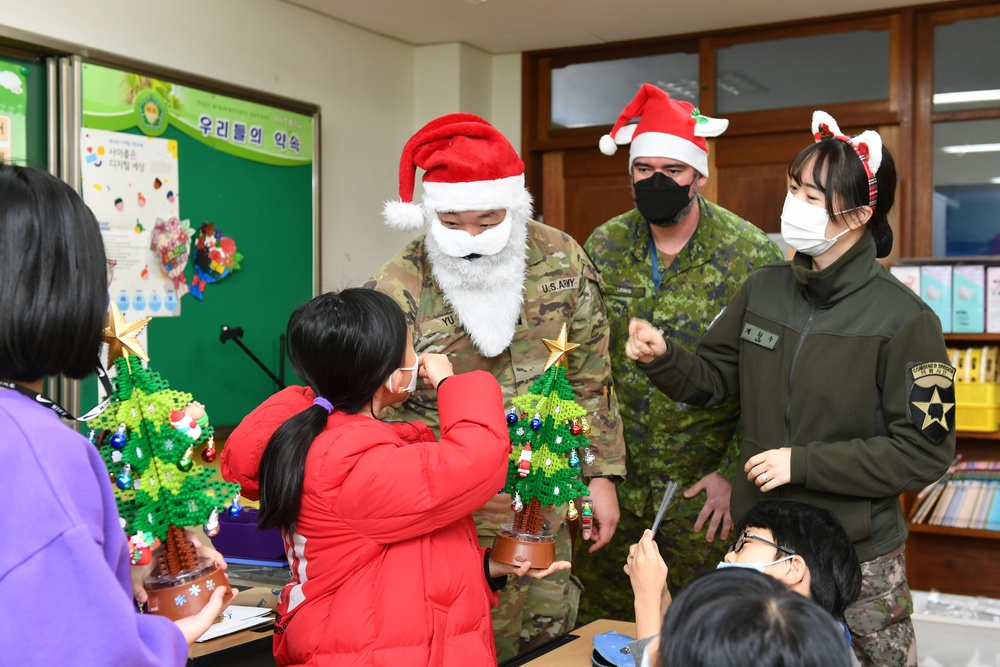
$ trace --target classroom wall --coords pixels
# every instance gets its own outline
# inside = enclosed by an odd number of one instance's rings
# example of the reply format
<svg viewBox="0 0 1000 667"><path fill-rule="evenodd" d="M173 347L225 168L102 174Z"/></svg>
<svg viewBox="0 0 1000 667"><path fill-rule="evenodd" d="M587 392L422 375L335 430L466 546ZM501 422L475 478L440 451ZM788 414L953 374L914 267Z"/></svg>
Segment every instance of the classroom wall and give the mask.
<svg viewBox="0 0 1000 667"><path fill-rule="evenodd" d="M515 148L520 152L521 132L521 57L519 53L494 56L465 44L452 43L417 47L415 51L415 130L427 122L441 115L460 111L480 115L488 120L507 137ZM415 200L421 196L418 182Z"/></svg>
<svg viewBox="0 0 1000 667"><path fill-rule="evenodd" d="M381 202L397 196L399 154L408 137L430 117L453 111L468 111L500 120L498 125L517 147L520 143L520 55L493 56L463 44L415 47L276 0L175 0L168 5L127 0L31 0L3 13L1 20L7 26L47 37L319 105L321 109L322 287L327 290L363 281L411 237L387 229L380 221Z"/></svg>

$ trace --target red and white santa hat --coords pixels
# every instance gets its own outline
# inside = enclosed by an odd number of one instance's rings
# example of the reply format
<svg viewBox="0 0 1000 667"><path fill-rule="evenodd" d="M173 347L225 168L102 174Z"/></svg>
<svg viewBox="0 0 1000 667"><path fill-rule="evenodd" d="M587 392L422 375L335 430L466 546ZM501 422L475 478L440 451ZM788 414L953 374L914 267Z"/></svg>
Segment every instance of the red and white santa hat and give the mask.
<svg viewBox="0 0 1000 667"><path fill-rule="evenodd" d="M530 218L531 197L524 185L524 164L509 141L484 119L469 113L453 113L438 118L428 123L410 138L402 150L399 171L399 201L385 202L383 215L389 227L402 231L416 231L423 227L426 220L425 211L457 212L502 209L514 210ZM419 166L424 172L422 179L424 196L422 206L413 202L416 170Z"/></svg>
<svg viewBox="0 0 1000 667"><path fill-rule="evenodd" d="M630 144L630 166L638 157L659 157L679 160L693 167L704 176L708 176L708 152L705 137L716 137L728 128L729 120L712 118L702 115L697 108L688 102L670 98L668 94L654 85L645 83L630 103L621 112L610 134L602 136L599 144L601 152L609 156L615 154L618 145ZM638 123L629 124L629 120L639 117Z"/></svg>

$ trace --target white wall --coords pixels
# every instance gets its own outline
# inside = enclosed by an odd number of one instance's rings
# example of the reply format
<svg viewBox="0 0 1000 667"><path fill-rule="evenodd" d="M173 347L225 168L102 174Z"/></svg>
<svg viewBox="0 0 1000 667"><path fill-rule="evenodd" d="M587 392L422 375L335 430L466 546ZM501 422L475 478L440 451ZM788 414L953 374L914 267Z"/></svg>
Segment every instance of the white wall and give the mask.
<svg viewBox="0 0 1000 667"><path fill-rule="evenodd" d="M315 104L321 107L321 264L323 289L333 289L361 282L404 245L411 236L390 231L381 223L381 203L398 195L398 162L402 147L411 134L430 118L454 111L471 111L492 120L520 148L520 55L494 56L460 43L418 48L276 0L174 0L168 4L130 0L0 0L0 6L10 5L0 16L5 26L89 48Z"/></svg>

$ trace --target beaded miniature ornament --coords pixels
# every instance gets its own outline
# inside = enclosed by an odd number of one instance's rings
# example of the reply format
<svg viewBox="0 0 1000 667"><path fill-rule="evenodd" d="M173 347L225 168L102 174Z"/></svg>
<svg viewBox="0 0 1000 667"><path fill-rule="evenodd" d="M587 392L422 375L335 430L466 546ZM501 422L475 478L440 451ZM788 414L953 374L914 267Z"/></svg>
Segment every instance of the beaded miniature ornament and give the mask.
<svg viewBox="0 0 1000 667"><path fill-rule="evenodd" d="M580 345L568 342L565 323L557 340L542 339L550 352L543 375L535 382L527 393L513 399L513 407L507 416L511 445L507 478L502 492L510 494L515 515L513 524L502 527L498 536L531 543L554 543L551 534L543 532L543 508L568 505L567 518L573 520L579 515L573 500L590 494L580 477L581 455L585 464L594 462L586 435L590 430L586 418L586 410L575 401L575 392L566 377L568 353ZM548 567L538 554L530 557L533 567ZM505 560L499 541L494 547L493 558ZM517 555L511 554L516 563ZM554 561L554 546L551 552Z"/></svg>
<svg viewBox="0 0 1000 667"><path fill-rule="evenodd" d="M173 609L157 609L165 615L186 616L196 612L210 596L215 584L191 584L207 569L182 528L204 525L207 536L218 532L218 515L224 510L235 516L242 511L239 501L240 485L221 481L211 469L194 464L192 454L202 445L201 458L208 463L216 458L213 436L214 432L203 407L188 393L171 389L167 382L136 355L147 357L135 339L127 345L118 344L124 319L114 302L104 337L110 344L115 371L109 405L100 415L89 421L91 441L97 446L110 475L121 522L130 540L133 565L145 565L154 559L152 546L158 539L164 546L154 551L158 556L147 579L147 590L152 581L164 584L181 581L186 587L168 601ZM138 331L133 323L126 326L133 340ZM226 583L222 572L218 586Z"/></svg>

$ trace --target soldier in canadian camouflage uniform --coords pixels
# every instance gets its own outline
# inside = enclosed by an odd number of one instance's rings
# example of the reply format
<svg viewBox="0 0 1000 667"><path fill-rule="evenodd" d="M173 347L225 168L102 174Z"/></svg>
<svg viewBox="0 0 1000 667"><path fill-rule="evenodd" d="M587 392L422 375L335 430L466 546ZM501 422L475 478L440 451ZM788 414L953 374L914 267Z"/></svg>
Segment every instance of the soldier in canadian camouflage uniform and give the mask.
<svg viewBox="0 0 1000 667"><path fill-rule="evenodd" d="M692 351L706 329L754 268L783 259L778 248L759 228L697 195L708 178L706 137L721 134L729 122L702 116L688 103L674 100L647 83L621 116L612 133L601 140L602 152L613 154L616 143L631 143L629 164L637 208L612 219L595 230L584 246L604 279L602 292L611 323L611 348L614 383L621 409L629 476L618 488L622 512L616 542L596 556L577 550L574 570L585 585L578 621L582 623L599 618L632 618L633 594L623 570L628 548L651 526L667 483L674 481L684 493L677 492L655 538L669 568L670 585L673 590L699 571L721 562L732 521L729 513L730 483L738 456L740 413L738 400L708 410L674 402L655 388L625 353L630 318L643 318ZM637 126L624 123L642 115Z"/></svg>
<svg viewBox="0 0 1000 667"><path fill-rule="evenodd" d="M506 400L525 392L542 373L549 353L541 338L556 339L565 323L570 341L581 345L569 358L568 377L589 417L592 462L582 453L582 472L594 499L593 548L605 545L616 529L618 511L614 482L625 476L624 451L616 402L611 387L608 320L600 294L600 278L582 248L566 234L530 219L531 199L524 187L523 164L508 141L485 121L469 114L452 114L430 122L406 144L401 163L400 201L386 204L386 222L399 229L425 229L426 234L415 239L381 269L368 285L393 296L402 306L410 324L416 353L447 353L456 373L486 369L498 379ZM580 588L566 570L541 580L526 577L507 586L493 615L498 658L502 661L574 627ZM513 521L510 496L500 495L475 515L480 544L490 546L500 525ZM420 419L436 430L438 417L434 392L421 384L391 417L406 420ZM565 505L547 511L544 527L556 535L558 560L571 560L571 550ZM424 167L424 201L419 207L411 203L414 166Z"/></svg>

